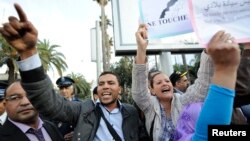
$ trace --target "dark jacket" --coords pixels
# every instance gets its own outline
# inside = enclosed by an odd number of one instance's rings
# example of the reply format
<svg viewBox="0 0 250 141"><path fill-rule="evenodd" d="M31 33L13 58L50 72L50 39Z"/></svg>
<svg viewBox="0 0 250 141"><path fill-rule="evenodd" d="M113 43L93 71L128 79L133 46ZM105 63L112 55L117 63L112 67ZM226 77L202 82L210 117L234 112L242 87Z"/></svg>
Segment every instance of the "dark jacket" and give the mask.
<svg viewBox="0 0 250 141"><path fill-rule="evenodd" d="M66 123L59 121L52 121L57 127L62 135L65 136L67 134L72 132L73 130L74 132L74 127L75 129L74 125L67 123ZM75 98L70 102L80 102L80 100L76 98ZM66 98L65 100L67 100Z"/></svg>
<svg viewBox="0 0 250 141"><path fill-rule="evenodd" d="M95 111L95 105L92 100L89 100L81 102L75 102L65 101L63 97L58 94L56 94L54 90L51 82L49 78L44 72L43 68L42 67L31 70L23 72L21 70L20 72L22 80L22 85L28 95L29 99L35 108L43 115L51 118L58 121L66 122L75 126L73 138L73 141L92 141L94 138L97 130L99 126L99 122L100 120L97 115ZM139 134L140 122L138 114L136 109L131 105L123 104L121 111L123 119L122 128L125 141L139 141Z"/></svg>
<svg viewBox="0 0 250 141"><path fill-rule="evenodd" d="M249 87L250 81L250 49L245 49L247 50L243 50L242 56L241 58L241 62L238 69L237 74L236 89L235 87L236 93L236 94L234 102L234 107L239 107L245 105L250 104L250 85Z"/></svg>
<svg viewBox="0 0 250 141"><path fill-rule="evenodd" d="M6 121L2 127L0 129L0 141L30 141L28 137L16 126L11 122L8 120L6 120ZM51 123L46 121L45 120L43 125L50 137L51 137L52 141L64 141L63 137L62 136L59 132L57 128Z"/></svg>
<svg viewBox="0 0 250 141"><path fill-rule="evenodd" d="M245 112L240 110L240 107L250 104L250 86L249 88L250 80L250 49L243 50L241 60L237 73L237 78L236 85L235 89L236 93L234 100L234 106L233 113L232 117L231 124L247 124L247 122L249 122L249 117L247 117L246 118Z"/></svg>

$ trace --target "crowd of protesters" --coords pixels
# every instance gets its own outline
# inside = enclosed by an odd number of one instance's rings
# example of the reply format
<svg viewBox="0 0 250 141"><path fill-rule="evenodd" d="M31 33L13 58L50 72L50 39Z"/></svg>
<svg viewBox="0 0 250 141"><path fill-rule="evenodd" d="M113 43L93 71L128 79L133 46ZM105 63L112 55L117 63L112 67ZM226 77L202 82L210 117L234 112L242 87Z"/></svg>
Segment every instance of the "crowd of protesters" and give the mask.
<svg viewBox="0 0 250 141"><path fill-rule="evenodd" d="M58 140L89 141L132 141L147 140L160 141L195 140L199 141L208 139L208 125L215 124L221 124L225 125L245 123L249 122L246 116L249 108L245 106L250 103L248 84L250 71L248 70L250 54L250 43L246 43L242 44L244 50L241 51L238 44L230 34L224 31L218 31L211 39L201 55L200 67L197 74L198 77L191 86L186 76L186 72L182 73L176 71L170 76L159 70L149 73L147 58L148 34L147 24L140 24L135 34L137 45L137 50L133 65L132 76L132 97L138 107L126 103L122 103L120 97L122 91L121 82L119 75L109 71L102 72L98 78L98 84L93 91L96 96L95 100L88 99L83 101L74 99L74 80L68 77L62 77L57 80L57 84L60 91L59 95L55 89L49 77L44 70L36 46L38 39L38 31L32 23L27 17L20 5L14 4L18 17L10 16L9 21L3 24L0 28L0 32L10 46L18 52L19 58L15 61L18 65L21 79L12 83L7 86L1 86L0 105L4 107L1 110L0 116L4 115L4 118L0 117L0 141L16 140L21 141L54 141ZM64 132L59 127L65 124L71 128ZM240 115L242 119L237 119ZM55 123L50 121L60 121Z"/></svg>

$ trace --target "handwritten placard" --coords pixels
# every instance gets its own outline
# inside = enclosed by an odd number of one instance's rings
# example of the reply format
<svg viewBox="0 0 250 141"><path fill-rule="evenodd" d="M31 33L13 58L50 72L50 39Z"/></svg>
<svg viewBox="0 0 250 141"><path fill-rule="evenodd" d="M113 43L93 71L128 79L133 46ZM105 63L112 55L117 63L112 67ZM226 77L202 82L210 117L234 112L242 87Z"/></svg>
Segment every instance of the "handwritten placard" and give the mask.
<svg viewBox="0 0 250 141"><path fill-rule="evenodd" d="M201 44L205 45L209 42L211 38L216 32L220 30L224 30L228 33L229 33L235 38L237 42L242 43L246 42L250 42L250 0L189 0L189 6L190 14L192 21L193 28L196 33Z"/></svg>
<svg viewBox="0 0 250 141"><path fill-rule="evenodd" d="M149 38L160 38L170 36L193 32L191 21L189 17L188 4L187 0L139 0L140 17L143 23L147 24L148 28Z"/></svg>

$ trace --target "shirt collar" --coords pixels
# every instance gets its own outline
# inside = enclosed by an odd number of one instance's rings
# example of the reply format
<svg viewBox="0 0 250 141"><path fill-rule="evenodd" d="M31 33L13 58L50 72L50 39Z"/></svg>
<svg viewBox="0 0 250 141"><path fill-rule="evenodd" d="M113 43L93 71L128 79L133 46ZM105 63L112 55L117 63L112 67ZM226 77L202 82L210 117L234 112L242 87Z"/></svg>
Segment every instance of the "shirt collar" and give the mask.
<svg viewBox="0 0 250 141"><path fill-rule="evenodd" d="M175 93L184 94L183 92L176 88L173 89L177 92Z"/></svg>
<svg viewBox="0 0 250 141"><path fill-rule="evenodd" d="M7 116L7 112L5 111L0 117L0 124L2 124L3 126L3 124L6 120Z"/></svg>
<svg viewBox="0 0 250 141"><path fill-rule="evenodd" d="M102 105L99 99L97 99L95 105L96 106L99 104L100 105L107 110L106 106ZM116 108L119 108L120 111L122 108L123 107L121 102L119 101L121 100L117 100L118 102L118 107Z"/></svg>
<svg viewBox="0 0 250 141"><path fill-rule="evenodd" d="M24 133L26 133L31 127L26 124L14 121L9 118L7 119L11 121L9 122L11 122L15 125ZM40 118L39 116L38 119L38 129L42 128L43 124L43 122Z"/></svg>

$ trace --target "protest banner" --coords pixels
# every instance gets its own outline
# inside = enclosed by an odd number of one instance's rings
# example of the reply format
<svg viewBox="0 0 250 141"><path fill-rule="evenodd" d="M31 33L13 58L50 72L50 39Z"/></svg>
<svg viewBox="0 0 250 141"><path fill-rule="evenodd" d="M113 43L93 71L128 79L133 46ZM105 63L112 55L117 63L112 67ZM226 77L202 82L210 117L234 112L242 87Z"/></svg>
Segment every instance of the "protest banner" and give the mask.
<svg viewBox="0 0 250 141"><path fill-rule="evenodd" d="M192 22L193 28L197 35L198 39L200 43L206 46L206 45L214 34L218 31L220 30L224 30L225 32L229 33L235 38L238 43L250 42L250 27L249 29L250 21L250 0L189 0L188 3L189 5L190 15Z"/></svg>
<svg viewBox="0 0 250 141"><path fill-rule="evenodd" d="M156 38L160 38L182 34L193 32L191 21L189 17L188 2L187 0L139 0L140 17L141 22L142 22L148 25L148 29L149 39Z"/></svg>

